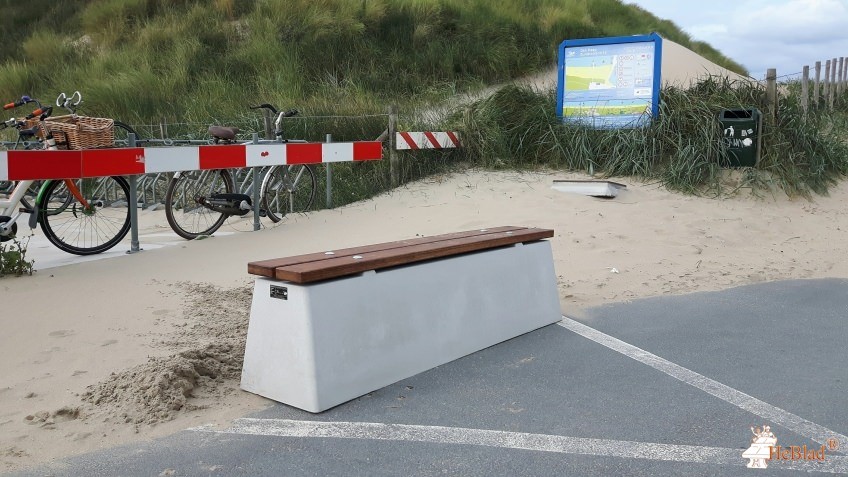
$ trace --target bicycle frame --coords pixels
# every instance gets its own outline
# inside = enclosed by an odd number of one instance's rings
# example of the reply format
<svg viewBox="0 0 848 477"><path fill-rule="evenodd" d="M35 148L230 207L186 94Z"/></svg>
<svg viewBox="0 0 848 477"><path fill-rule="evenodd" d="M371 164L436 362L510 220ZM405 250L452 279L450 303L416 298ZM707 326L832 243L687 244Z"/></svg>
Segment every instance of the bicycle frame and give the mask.
<svg viewBox="0 0 848 477"><path fill-rule="evenodd" d="M0 216L10 217L10 220L0 223L0 236L6 236L10 234L13 226L24 212L16 210L27 190L34 181L30 180L28 181L22 181L18 182L12 191L8 199L0 198ZM42 191L44 186L42 184Z"/></svg>
<svg viewBox="0 0 848 477"><path fill-rule="evenodd" d="M9 221L0 224L0 236L5 236L10 234L13 226L25 212L18 207L27 190L35 180L26 180L18 182L8 199L4 199L0 198L0 216L11 217ZM29 222L30 229L34 229L37 223L38 205L41 201L46 190L53 180L49 180L43 182L39 190L35 205L35 210L31 212L32 216ZM69 179L63 179L65 185L74 197L83 205L84 209L88 209L90 206L79 190L74 181Z"/></svg>

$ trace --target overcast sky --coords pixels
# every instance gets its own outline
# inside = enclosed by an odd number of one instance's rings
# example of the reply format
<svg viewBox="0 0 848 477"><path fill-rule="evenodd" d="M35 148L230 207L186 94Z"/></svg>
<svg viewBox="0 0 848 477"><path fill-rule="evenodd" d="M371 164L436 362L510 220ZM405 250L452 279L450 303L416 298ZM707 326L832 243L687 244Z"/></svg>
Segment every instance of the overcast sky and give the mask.
<svg viewBox="0 0 848 477"><path fill-rule="evenodd" d="M822 61L822 75L824 75L824 63L828 59L848 56L848 0L625 0L625 3L636 4L660 18L671 20L694 39L706 42L745 67L754 78L763 79L768 68L776 68L778 76L800 72L805 64L811 66L811 76L815 61Z"/></svg>

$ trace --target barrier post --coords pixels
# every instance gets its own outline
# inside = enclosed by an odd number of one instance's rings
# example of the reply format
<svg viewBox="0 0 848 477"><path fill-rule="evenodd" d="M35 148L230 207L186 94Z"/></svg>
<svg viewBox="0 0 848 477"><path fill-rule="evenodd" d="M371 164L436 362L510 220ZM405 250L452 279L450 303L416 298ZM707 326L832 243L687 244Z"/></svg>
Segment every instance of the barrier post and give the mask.
<svg viewBox="0 0 848 477"><path fill-rule="evenodd" d="M251 167L253 184L252 183L253 195L253 215L254 217L253 230L257 231L261 228L260 217L260 196L259 171L257 167ZM259 144L259 135L255 131L252 136L253 144Z"/></svg>
<svg viewBox="0 0 848 477"><path fill-rule="evenodd" d="M138 214L137 191L137 175L131 175L128 177L129 187L129 203L131 230L131 248L127 253L131 254L141 251L138 233ZM136 137L134 133L128 133L128 146L132 148L136 146Z"/></svg>
<svg viewBox="0 0 848 477"><path fill-rule="evenodd" d="M389 149L390 171L391 187L397 187L399 182L399 167L397 154L395 150L396 148L396 142L395 137L397 125L397 107L393 105L388 107L389 120L388 129Z"/></svg>
<svg viewBox="0 0 848 477"><path fill-rule="evenodd" d="M327 162L325 166L326 166L326 209L333 209L332 192L332 163ZM326 143L332 143L332 134L326 134Z"/></svg>

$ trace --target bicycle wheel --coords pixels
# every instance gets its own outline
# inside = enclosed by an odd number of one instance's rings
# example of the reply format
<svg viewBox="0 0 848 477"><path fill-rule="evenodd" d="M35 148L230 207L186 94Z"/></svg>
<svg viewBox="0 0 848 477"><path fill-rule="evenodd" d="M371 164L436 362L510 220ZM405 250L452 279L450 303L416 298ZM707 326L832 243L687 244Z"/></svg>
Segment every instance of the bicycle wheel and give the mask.
<svg viewBox="0 0 848 477"><path fill-rule="evenodd" d="M64 181L60 180L49 181L39 204L39 221L48 240L62 250L72 254L85 255L101 253L113 247L125 237L130 228L129 189L127 181L121 177L112 177L81 179L73 181L88 204L87 208L69 191Z"/></svg>
<svg viewBox="0 0 848 477"><path fill-rule="evenodd" d="M114 121L114 126L113 130L114 134L114 142L116 147L129 147L128 135L131 133L135 134L136 141L137 140L141 139L138 133L130 126L118 120Z"/></svg>
<svg viewBox="0 0 848 477"><path fill-rule="evenodd" d="M273 222L279 222L289 212L307 212L314 201L316 186L316 177L311 167L304 165L296 165L294 166L275 166L270 169L264 178L261 190L262 200L261 204L267 215Z"/></svg>
<svg viewBox="0 0 848 477"><path fill-rule="evenodd" d="M202 171L185 171L176 174L169 184L165 198L165 208L167 220L174 231L182 237L190 240L202 235L211 235L221 226L228 216L224 213L215 211L204 205L203 200L215 194L232 193L235 188L231 174L226 169Z"/></svg>

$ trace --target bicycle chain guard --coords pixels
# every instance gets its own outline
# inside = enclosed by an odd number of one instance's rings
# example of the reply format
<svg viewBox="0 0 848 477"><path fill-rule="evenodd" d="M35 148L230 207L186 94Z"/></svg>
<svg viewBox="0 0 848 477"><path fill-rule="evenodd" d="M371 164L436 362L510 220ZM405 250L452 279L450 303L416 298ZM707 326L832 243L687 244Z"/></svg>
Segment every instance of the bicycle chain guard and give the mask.
<svg viewBox="0 0 848 477"><path fill-rule="evenodd" d="M234 215L243 216L252 210L252 202L250 196L243 194L213 194L211 197L202 199L201 204L216 212L222 213L228 215ZM250 208L243 208L241 203L245 203Z"/></svg>

